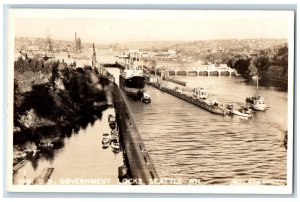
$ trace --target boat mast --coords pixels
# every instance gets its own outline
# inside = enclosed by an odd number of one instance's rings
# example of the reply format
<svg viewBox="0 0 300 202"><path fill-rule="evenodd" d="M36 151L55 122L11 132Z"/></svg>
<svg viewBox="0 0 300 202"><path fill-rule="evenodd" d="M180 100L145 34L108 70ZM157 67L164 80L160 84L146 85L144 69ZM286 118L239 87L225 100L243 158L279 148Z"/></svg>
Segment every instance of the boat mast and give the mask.
<svg viewBox="0 0 300 202"><path fill-rule="evenodd" d="M135 56L136 62L136 67L138 70L138 53L136 51L136 58Z"/></svg>
<svg viewBox="0 0 300 202"><path fill-rule="evenodd" d="M258 74L257 76L257 84L256 91L257 89L256 94L258 97Z"/></svg>

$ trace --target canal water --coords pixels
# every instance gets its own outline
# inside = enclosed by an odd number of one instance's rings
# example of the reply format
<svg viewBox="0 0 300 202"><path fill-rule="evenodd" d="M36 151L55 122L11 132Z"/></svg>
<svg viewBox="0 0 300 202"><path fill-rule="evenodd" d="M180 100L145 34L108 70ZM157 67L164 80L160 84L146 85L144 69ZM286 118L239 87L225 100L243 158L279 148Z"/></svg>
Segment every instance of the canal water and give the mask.
<svg viewBox="0 0 300 202"><path fill-rule="evenodd" d="M282 141L287 127L287 93L278 91L272 87L261 87L260 92L264 97L269 109L264 112L255 112L253 119L215 115L166 93L160 91L148 85L147 90L151 97L152 101L149 105L126 96L130 109L133 113L135 122L140 132L149 153L153 160L160 177L180 179L185 184L190 179L199 179L202 185L219 184L231 184L238 180L254 179L265 180L272 184L278 180L286 182L287 158L287 153ZM208 89L210 98L215 98L221 102L232 103L238 105L244 104L245 98L254 95L256 82L247 82L242 77L186 76L176 78L187 82L187 86L182 91L189 91L194 87L200 86ZM110 72L118 79L119 69L109 68ZM168 87L175 87L177 84L168 83Z"/></svg>
<svg viewBox="0 0 300 202"><path fill-rule="evenodd" d="M51 158L47 158L47 156L40 156L37 152L37 157L28 162L14 174L14 184L31 184L32 180L39 176L45 168L54 168L53 172L48 183L49 184L80 185L90 184L94 185L103 184L118 184L118 167L123 165L123 157L121 151L117 153L113 151L110 147L106 149L102 148L102 133L110 133L110 128L108 122L108 115L115 113L113 108L109 108L102 112L102 118L97 120L92 124L90 123L85 129L81 128L77 133L73 132L70 137L64 139L64 147L56 151Z"/></svg>

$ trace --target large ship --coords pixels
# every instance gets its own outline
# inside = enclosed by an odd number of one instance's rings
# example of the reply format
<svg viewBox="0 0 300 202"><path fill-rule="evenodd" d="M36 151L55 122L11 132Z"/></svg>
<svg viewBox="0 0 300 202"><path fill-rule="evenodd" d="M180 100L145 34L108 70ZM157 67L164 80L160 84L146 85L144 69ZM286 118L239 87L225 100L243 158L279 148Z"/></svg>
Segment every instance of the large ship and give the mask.
<svg viewBox="0 0 300 202"><path fill-rule="evenodd" d="M121 71L119 78L119 85L121 89L125 91L126 94L139 98L143 97L143 94L145 90L145 78L143 75L143 67L138 65L139 56L136 52L134 56L130 52L127 56L127 59L125 56L125 66Z"/></svg>

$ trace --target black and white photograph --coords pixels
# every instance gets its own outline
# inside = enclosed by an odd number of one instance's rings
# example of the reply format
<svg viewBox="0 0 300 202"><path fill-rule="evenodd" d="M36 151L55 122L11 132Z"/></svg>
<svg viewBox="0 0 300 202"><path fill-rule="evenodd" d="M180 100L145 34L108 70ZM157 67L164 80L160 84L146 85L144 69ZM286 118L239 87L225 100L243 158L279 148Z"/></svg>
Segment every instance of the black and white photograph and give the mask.
<svg viewBox="0 0 300 202"><path fill-rule="evenodd" d="M7 168L6 181L8 192L127 192L150 193L213 193L292 194L293 165L294 61L294 11L272 10L185 10L141 9L19 9L8 10L8 98Z"/></svg>

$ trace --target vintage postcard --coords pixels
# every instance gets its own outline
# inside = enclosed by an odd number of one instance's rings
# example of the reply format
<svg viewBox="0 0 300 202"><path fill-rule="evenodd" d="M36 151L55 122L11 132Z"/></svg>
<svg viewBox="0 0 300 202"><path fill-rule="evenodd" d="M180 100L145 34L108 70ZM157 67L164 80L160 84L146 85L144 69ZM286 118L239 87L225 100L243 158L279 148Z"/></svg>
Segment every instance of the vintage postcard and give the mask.
<svg viewBox="0 0 300 202"><path fill-rule="evenodd" d="M294 16L294 11L232 10L203 10L57 9L9 9L7 37L8 51L7 65L8 97L8 123L6 165L7 192L107 192L150 193L212 193L291 194L293 179L293 158Z"/></svg>

